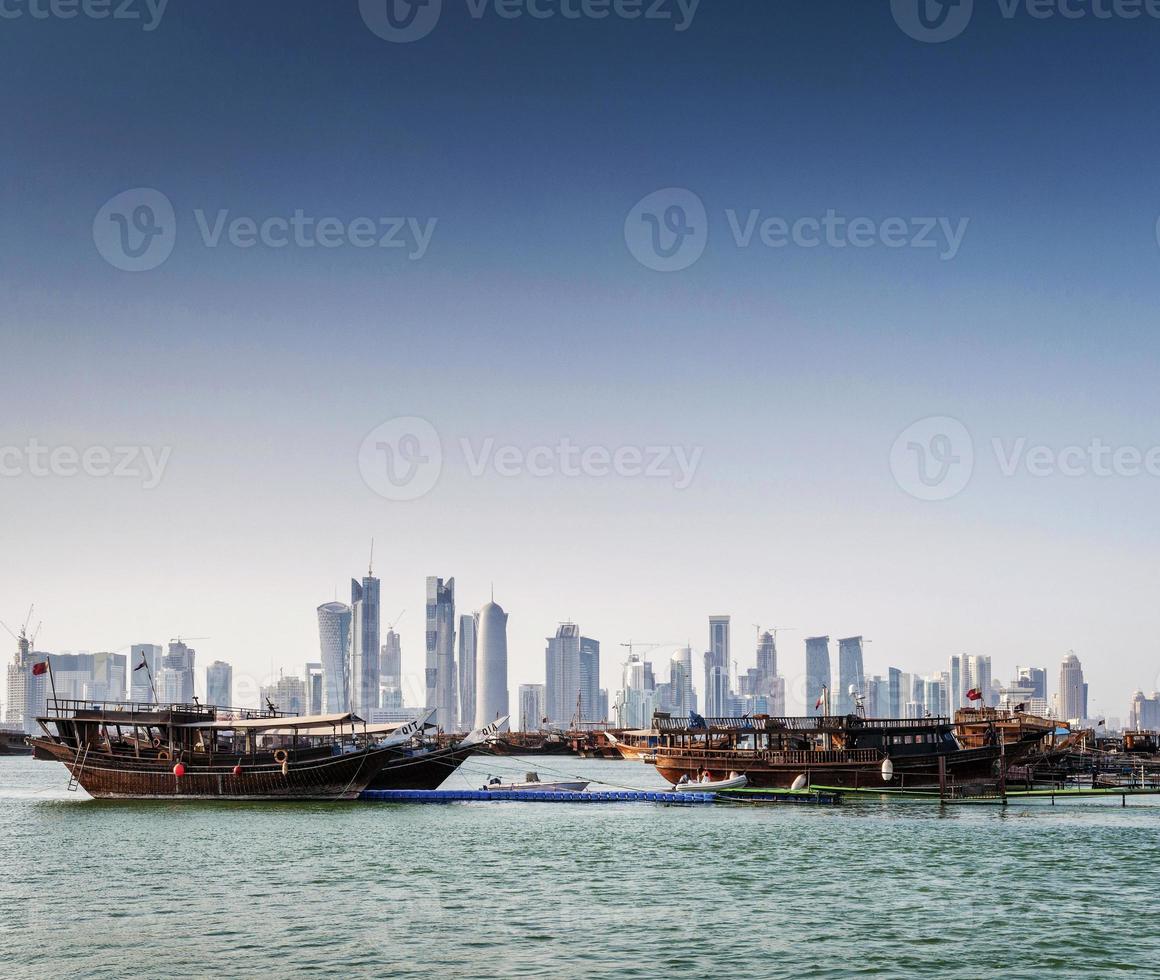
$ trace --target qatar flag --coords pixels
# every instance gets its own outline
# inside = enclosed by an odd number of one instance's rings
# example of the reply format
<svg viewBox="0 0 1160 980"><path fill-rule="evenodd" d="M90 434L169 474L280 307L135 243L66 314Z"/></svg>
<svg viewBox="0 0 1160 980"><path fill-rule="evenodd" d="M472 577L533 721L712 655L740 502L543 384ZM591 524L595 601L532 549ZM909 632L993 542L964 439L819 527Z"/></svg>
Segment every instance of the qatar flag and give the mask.
<svg viewBox="0 0 1160 980"><path fill-rule="evenodd" d="M33 676L40 676L46 673L48 669L48 663L46 662L37 663L32 666L31 672Z"/></svg>

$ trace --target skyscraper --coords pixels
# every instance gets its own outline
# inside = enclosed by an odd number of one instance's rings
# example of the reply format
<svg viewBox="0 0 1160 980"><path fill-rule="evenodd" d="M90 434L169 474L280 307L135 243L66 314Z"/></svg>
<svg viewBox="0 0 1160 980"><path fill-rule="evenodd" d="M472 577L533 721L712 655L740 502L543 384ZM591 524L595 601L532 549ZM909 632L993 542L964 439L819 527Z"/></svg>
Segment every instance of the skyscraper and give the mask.
<svg viewBox="0 0 1160 980"><path fill-rule="evenodd" d="M903 717L903 701L902 672L897 668L891 666L888 670L888 698L885 708L885 717L899 719Z"/></svg>
<svg viewBox="0 0 1160 980"><path fill-rule="evenodd" d="M479 627L479 613L469 615L465 613L459 617L458 646L458 691L461 725L462 729L471 729L476 718L477 680L477 635Z"/></svg>
<svg viewBox="0 0 1160 980"><path fill-rule="evenodd" d="M373 570L368 567L368 574L361 582L351 579L352 639L350 675L350 710L361 717L369 717L369 713L379 707L380 609L380 581L373 577Z"/></svg>
<svg viewBox="0 0 1160 980"><path fill-rule="evenodd" d="M709 616L709 646L704 658L705 686L705 713L710 716L724 716L728 710L731 645L730 627L731 617L727 615Z"/></svg>
<svg viewBox="0 0 1160 980"><path fill-rule="evenodd" d="M233 705L233 681L231 665L222 661L214 661L206 669L206 701L208 705L226 707Z"/></svg>
<svg viewBox="0 0 1160 980"><path fill-rule="evenodd" d="M1060 670L1059 701L1060 717L1065 720L1084 719L1088 718L1088 686L1084 679L1082 665L1074 652L1069 651L1068 656L1062 661Z"/></svg>
<svg viewBox="0 0 1160 980"><path fill-rule="evenodd" d="M323 677L322 664L315 662L306 662L305 667L306 707L306 715L317 715L322 713L323 687Z"/></svg>
<svg viewBox="0 0 1160 980"><path fill-rule="evenodd" d="M834 700L837 707L837 713L842 715L855 713L855 701L849 690L852 686L857 693L864 695L866 691L863 658L863 638L859 636L839 639L839 684L838 697Z"/></svg>
<svg viewBox="0 0 1160 980"><path fill-rule="evenodd" d="M670 696L674 715L679 718L687 718L690 712L695 711L692 682L692 649L687 647L679 650L672 655L670 663Z"/></svg>
<svg viewBox="0 0 1160 980"><path fill-rule="evenodd" d="M260 687L260 707L266 707L268 700L279 711L287 713L301 715L306 713L307 692L305 683L301 678L294 676L281 676L274 684Z"/></svg>
<svg viewBox="0 0 1160 980"><path fill-rule="evenodd" d="M7 671L7 703L5 720L8 724L19 727L28 735L37 731L35 717L45 715L50 682L46 674L34 675L32 671L33 666L48 659L48 655L31 650L31 642L23 630L18 638L18 649Z"/></svg>
<svg viewBox="0 0 1160 980"><path fill-rule="evenodd" d="M454 731L458 725L457 688L455 657L455 578L446 580L429 576L426 580L426 673L427 707L436 709L434 722L446 731Z"/></svg>
<svg viewBox="0 0 1160 980"><path fill-rule="evenodd" d="M380 704L383 709L397 711L402 709L403 703L401 659L401 642L399 634L391 627L385 635L380 658Z"/></svg>
<svg viewBox="0 0 1160 980"><path fill-rule="evenodd" d="M580 722L594 722L604 720L599 713L600 667L600 642L591 638L581 636L579 654L580 694L581 705Z"/></svg>
<svg viewBox="0 0 1160 980"><path fill-rule="evenodd" d="M546 716L545 699L545 686L541 684L525 684L520 686L518 691L519 703L519 730L523 732L537 731L541 729Z"/></svg>
<svg viewBox="0 0 1160 980"><path fill-rule="evenodd" d="M762 678L772 678L778 676L776 641L774 635L767 630L759 635L756 659L756 667Z"/></svg>
<svg viewBox="0 0 1160 980"><path fill-rule="evenodd" d="M546 659L546 714L554 725L569 726L576 711L577 700L580 696L580 635L578 625L571 623L560 624L555 637L547 638Z"/></svg>
<svg viewBox="0 0 1160 980"><path fill-rule="evenodd" d="M477 639L478 655L474 701L474 727L482 727L493 722L499 717L510 714L509 701L506 623L508 615L492 598L477 614L478 635ZM464 727L471 727L466 721Z"/></svg>
<svg viewBox="0 0 1160 980"><path fill-rule="evenodd" d="M350 606L337 602L329 602L317 608L323 684L322 712L328 714L344 713L350 710L350 684L349 677L353 614Z"/></svg>
<svg viewBox="0 0 1160 980"><path fill-rule="evenodd" d="M822 715L824 706L816 706L822 695L823 688L829 690L831 681L831 671L828 636L806 637L806 712L810 715Z"/></svg>
<svg viewBox="0 0 1160 980"><path fill-rule="evenodd" d="M151 644L134 644L131 648L128 668L130 680L130 700L135 703L144 704L156 703L153 688L162 655L162 646ZM147 667L138 669L144 658Z"/></svg>
<svg viewBox="0 0 1160 980"><path fill-rule="evenodd" d="M1045 701L1047 700L1047 671L1043 668L1016 666L1016 677L1013 686L1030 689L1033 697Z"/></svg>
<svg viewBox="0 0 1160 980"><path fill-rule="evenodd" d="M963 659L964 667L964 674L963 683L966 691L977 690L982 696L982 701L971 702L973 706L992 703L991 689L992 675L990 656L972 655L965 655Z"/></svg>
<svg viewBox="0 0 1160 980"><path fill-rule="evenodd" d="M195 681L194 676L196 651L181 641L170 642L167 653L162 657L159 674L161 681L158 685L158 694L162 702L191 704L195 695Z"/></svg>

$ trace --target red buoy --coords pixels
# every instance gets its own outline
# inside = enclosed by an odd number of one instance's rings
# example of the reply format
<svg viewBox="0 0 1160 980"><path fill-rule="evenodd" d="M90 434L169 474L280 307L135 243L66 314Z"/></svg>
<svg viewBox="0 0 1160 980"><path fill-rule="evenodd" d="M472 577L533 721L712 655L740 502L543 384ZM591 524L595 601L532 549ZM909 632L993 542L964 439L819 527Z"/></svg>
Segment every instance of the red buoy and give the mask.
<svg viewBox="0 0 1160 980"><path fill-rule="evenodd" d="M242 772L242 768L240 765L236 765L233 767L232 774L236 777L241 776Z"/></svg>
<svg viewBox="0 0 1160 980"><path fill-rule="evenodd" d="M173 772L175 776L179 778L184 776L186 771L183 763L179 762L173 767Z"/></svg>

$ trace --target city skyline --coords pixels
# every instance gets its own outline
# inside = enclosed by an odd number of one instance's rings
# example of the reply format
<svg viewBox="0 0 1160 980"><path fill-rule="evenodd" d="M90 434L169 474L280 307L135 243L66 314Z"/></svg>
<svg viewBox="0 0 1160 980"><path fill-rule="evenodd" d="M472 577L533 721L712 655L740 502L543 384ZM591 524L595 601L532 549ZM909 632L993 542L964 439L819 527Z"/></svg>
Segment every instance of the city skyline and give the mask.
<svg viewBox="0 0 1160 980"><path fill-rule="evenodd" d="M639 727L653 709L680 710L690 696L677 688L690 680L692 649L671 644L634 644L646 654L633 654L633 643L620 643L629 650L615 668L621 672L621 684L604 686L599 639L583 636L577 625L565 622L549 640L543 682L513 680L508 673L506 612L494 602L494 586L483 609L460 617L460 630L470 621L472 669L474 674L480 615L491 624L492 638L479 662L478 690L481 701L494 706L493 715L510 714L512 691L536 685L542 688L546 715L554 725L602 720L615 724L627 713ZM1142 688L1127 692L1122 712L1115 705L1089 714L1089 686L1080 660L1071 649L1060 661L1057 692L1047 699L1049 666L994 670L990 655L950 655L946 671L935 661L918 670L904 672L896 665L866 669L857 687L861 702L879 716L887 705L903 717L919 713L952 714L955 707L969 705L967 690L980 690L985 703L1010 708L1021 702L1028 711L1059 717L1137 718ZM751 660L744 654L728 657L732 667L727 673L713 665L732 652L731 615L709 615L708 647L704 654L706 684L721 682L719 713L736 714L752 711L795 714L792 699L786 699L787 676L778 665L792 663L792 654L779 653L773 633L758 631ZM233 687L233 664L216 660L205 669L205 685L196 683L195 649L176 639L154 663L162 648L152 644L132 644L133 664L121 653L79 654L100 665L95 676L109 677L119 669L121 697L142 690L139 675L149 677L162 701L187 701L194 690L208 698L216 671L226 671L225 689ZM800 681L808 702L816 685L831 690L829 710L842 714L856 709L843 678L862 673L862 635L839 640L839 664L830 664L828 635L803 639ZM293 691L296 705L308 703L314 674L319 703L324 705L335 671L326 667L336 628L345 632L353 619L351 607L328 602L317 608L323 663L306 662L301 678L282 667L252 685L264 699L270 691ZM427 577L427 594L448 608L428 610L428 623L454 617L454 581ZM392 699L395 679L384 676L382 689L369 711L388 712L413 711L425 705L401 691L397 703ZM398 671L403 663L400 636L390 623L380 662ZM583 692L595 689L601 711L597 718L582 706L578 716L567 689L570 684L577 690L577 704L590 700ZM452 725L465 730L486 723L475 712L471 718L457 716ZM698 691L694 682L690 691L692 704L707 712L706 690ZM91 689L76 685L75 696L107 697L100 683ZM353 636L338 669L346 673L354 661ZM54 662L76 661L78 654L49 652ZM416 677L403 675L402 688L415 687ZM151 669L145 676L133 668L144 660ZM802 714L826 710L804 703ZM638 696L645 688L655 700L642 702ZM461 665L453 658L451 676L455 678ZM849 703L837 701L836 684ZM366 624L377 636L379 622ZM514 710L524 709L521 693ZM461 632L459 653L465 650Z"/></svg>

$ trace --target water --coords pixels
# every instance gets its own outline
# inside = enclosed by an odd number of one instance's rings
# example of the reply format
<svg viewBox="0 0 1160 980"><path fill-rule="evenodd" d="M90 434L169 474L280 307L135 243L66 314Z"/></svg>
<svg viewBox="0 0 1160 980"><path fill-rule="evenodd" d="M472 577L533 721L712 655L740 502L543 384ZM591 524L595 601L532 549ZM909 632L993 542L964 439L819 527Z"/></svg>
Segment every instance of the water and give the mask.
<svg viewBox="0 0 1160 980"><path fill-rule="evenodd" d="M64 768L25 758L0 758L0 977L124 977L443 976L630 977L735 975L796 978L866 976L980 977L1101 976L1129 970L1155 975L1160 947L1152 922L1160 895L1160 808L1146 799L1049 806L933 808L915 804L864 802L836 808L668 807L646 804L252 804L98 803L67 792ZM522 760L475 757L446 786L478 788L488 775L577 774L619 786L659 787L661 779L644 764L549 757Z"/></svg>

